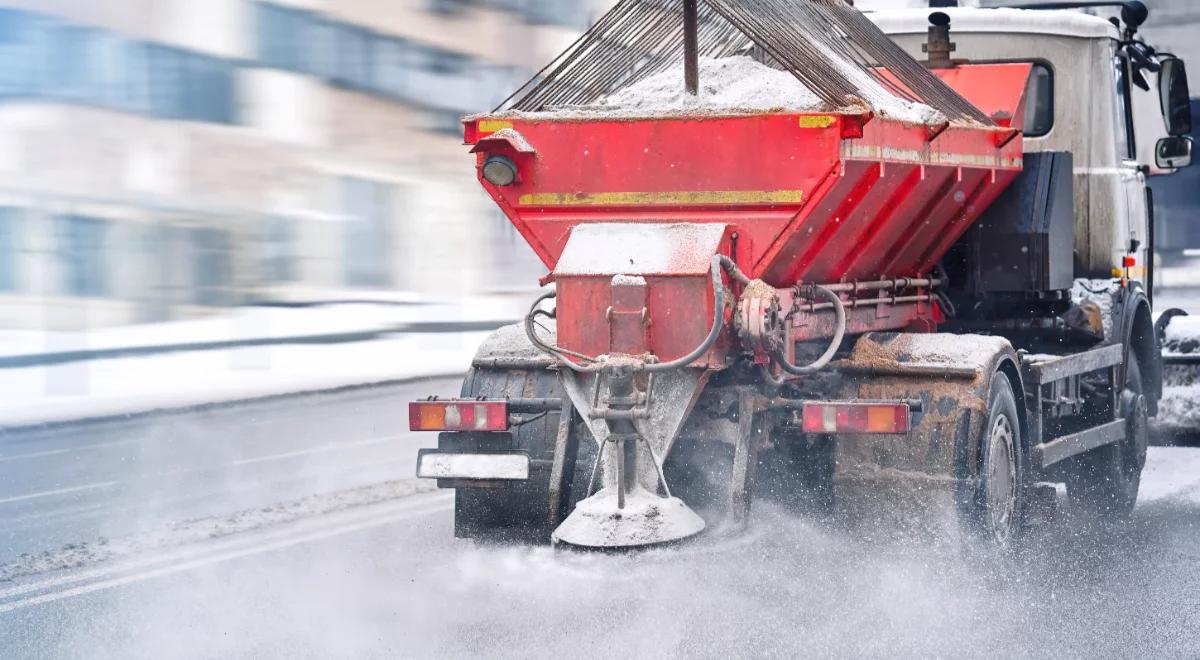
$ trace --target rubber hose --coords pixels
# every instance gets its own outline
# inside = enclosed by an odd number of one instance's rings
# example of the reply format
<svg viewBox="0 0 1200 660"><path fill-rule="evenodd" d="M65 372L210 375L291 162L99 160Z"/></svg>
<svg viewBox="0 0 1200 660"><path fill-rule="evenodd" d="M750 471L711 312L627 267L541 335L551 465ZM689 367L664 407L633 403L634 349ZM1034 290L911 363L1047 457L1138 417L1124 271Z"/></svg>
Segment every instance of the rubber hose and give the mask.
<svg viewBox="0 0 1200 660"><path fill-rule="evenodd" d="M828 365L835 355L845 336L847 321L845 309L840 297L835 293L823 287L814 285L813 290L832 304L836 317L835 321L836 327L835 333L827 350L815 361L808 365L802 366L792 365L781 351L776 351L772 356L786 373L793 375L805 375L814 373Z"/></svg>
<svg viewBox="0 0 1200 660"><path fill-rule="evenodd" d="M714 345L724 325L725 289L722 282L721 274L725 257L717 255L712 258L710 271L713 281L714 305L714 315L712 325L706 338L697 347L687 354L669 362L645 365L639 369L648 373L663 372L685 367L702 356ZM534 303L525 319L524 326L527 337L536 348L559 359L566 367L578 373L594 373L604 370L602 365L581 366L575 363L559 350L544 343L536 336L533 323L534 314L539 304L548 299L557 297L554 291L542 295Z"/></svg>

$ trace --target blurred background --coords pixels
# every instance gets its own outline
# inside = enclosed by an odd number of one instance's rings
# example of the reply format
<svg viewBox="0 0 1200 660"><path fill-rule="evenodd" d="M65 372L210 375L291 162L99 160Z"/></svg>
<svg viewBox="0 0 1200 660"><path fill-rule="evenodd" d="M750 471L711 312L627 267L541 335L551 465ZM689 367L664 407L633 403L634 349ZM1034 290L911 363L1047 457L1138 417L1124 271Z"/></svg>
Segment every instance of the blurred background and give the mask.
<svg viewBox="0 0 1200 660"><path fill-rule="evenodd" d="M531 291L544 269L475 183L471 159L461 146L460 117L490 109L570 42L611 2L597 0L1 0L0 21L0 328L66 330L198 318L230 307L261 303L518 293ZM1172 220L1195 210L1200 189L1192 173L1162 181L1159 237L1167 255L1200 248L1200 226ZM1153 0L1149 37L1195 63L1200 57L1194 30L1200 19L1200 4L1189 0ZM863 9L923 4L902 0L858 0Z"/></svg>
<svg viewBox="0 0 1200 660"><path fill-rule="evenodd" d="M66 330L190 318L231 306L264 301L333 300L399 292L445 296L534 288L541 266L476 184L471 159L461 145L461 116L490 109L572 41L597 13L591 3L556 0L105 0L0 1L0 327Z"/></svg>

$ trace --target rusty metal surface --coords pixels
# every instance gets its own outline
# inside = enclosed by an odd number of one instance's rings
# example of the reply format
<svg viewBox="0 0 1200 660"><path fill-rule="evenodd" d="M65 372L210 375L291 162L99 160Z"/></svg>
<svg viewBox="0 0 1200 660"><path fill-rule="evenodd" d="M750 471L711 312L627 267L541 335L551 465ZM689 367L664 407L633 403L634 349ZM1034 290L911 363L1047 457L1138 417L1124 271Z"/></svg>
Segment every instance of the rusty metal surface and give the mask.
<svg viewBox="0 0 1200 660"><path fill-rule="evenodd" d="M1016 367L1019 357L1006 340L989 337L943 335L869 334L859 339L849 362L862 369L884 374L891 370L942 366L975 370L976 378L901 375L848 379L840 396L850 399L922 400L923 413L915 417L913 428L907 436L838 436L836 450L835 499L839 513L851 520L873 520L902 525L945 526L945 530L957 529L957 518L941 514L964 511L971 501L978 462L979 440L987 415L988 387L992 376L1004 361Z"/></svg>
<svg viewBox="0 0 1200 660"><path fill-rule="evenodd" d="M728 226L717 224L600 224L575 227L552 278L556 281L558 346L588 356L616 354L638 355L653 354L661 362L667 362L689 353L708 336L715 312L711 276L712 257L728 245ZM723 367L728 341L719 343L702 360L709 367Z"/></svg>

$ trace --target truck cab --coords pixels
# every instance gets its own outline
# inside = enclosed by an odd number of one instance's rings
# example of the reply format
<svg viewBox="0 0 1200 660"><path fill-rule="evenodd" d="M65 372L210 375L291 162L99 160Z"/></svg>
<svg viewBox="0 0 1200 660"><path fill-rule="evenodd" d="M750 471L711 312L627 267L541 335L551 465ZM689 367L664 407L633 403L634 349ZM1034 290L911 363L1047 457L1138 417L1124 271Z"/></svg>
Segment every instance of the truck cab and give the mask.
<svg viewBox="0 0 1200 660"><path fill-rule="evenodd" d="M931 14L938 11L949 18L956 62L1032 62L1033 70L1026 94L1024 146L1026 153L1052 151L1072 153L1074 174L1074 275L1080 279L1106 279L1122 277L1141 283L1150 296L1154 243L1151 201L1146 177L1170 174L1191 163L1189 98L1186 71L1182 61L1169 54L1159 53L1137 37L1136 28L1145 17L1125 12L1125 24L1073 10L964 8L885 10L867 14L887 34L917 59L924 59Z"/></svg>

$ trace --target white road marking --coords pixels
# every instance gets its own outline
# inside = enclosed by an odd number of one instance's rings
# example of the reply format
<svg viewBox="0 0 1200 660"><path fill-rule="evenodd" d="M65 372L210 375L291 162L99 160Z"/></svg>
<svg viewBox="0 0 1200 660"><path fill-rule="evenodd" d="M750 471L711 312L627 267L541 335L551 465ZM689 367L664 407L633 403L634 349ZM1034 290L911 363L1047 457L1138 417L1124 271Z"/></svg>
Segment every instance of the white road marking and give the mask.
<svg viewBox="0 0 1200 660"><path fill-rule="evenodd" d="M395 437L389 435L388 437L376 438L366 440L323 445L308 449L250 458L233 461L233 466L238 466L263 462L286 459L295 457L335 451L340 451L350 448L379 444L399 440Z"/></svg>
<svg viewBox="0 0 1200 660"><path fill-rule="evenodd" d="M168 505L190 502L199 497L226 496L260 490L266 484L287 484L324 477L335 477L350 474L360 477L368 474L363 470L376 470L391 465L400 464L413 465L414 458L407 455L393 458L361 460L342 463L343 457L310 470L290 473L287 479L254 482L202 490L192 490L179 494L159 494L151 501L147 501L142 495L157 485L151 480L138 480L122 483L127 492L133 492L128 497L111 499L101 504L90 503L81 506L59 505L49 511L39 510L8 516L1 521L6 525L18 522L33 520L42 523L64 519L78 518L116 508L150 511L170 510ZM202 472L218 469L212 467L171 470L155 473L154 478ZM379 479L390 479L396 476L394 472L383 472ZM356 481L344 487L357 487L364 484ZM407 474L411 475L414 469L408 469Z"/></svg>
<svg viewBox="0 0 1200 660"><path fill-rule="evenodd" d="M116 481L109 481L100 483L71 487L4 498L0 498L0 504L22 501L72 493L114 487L120 483Z"/></svg>
<svg viewBox="0 0 1200 660"><path fill-rule="evenodd" d="M106 579L72 588L0 604L0 613L52 602L123 585L190 570L214 564L281 549L301 544L372 528L444 509L446 496L423 507L375 516L358 522L336 525L323 530L266 543L220 553L125 576ZM86 580L98 573L104 575L104 571L92 571L93 575L69 576L32 585L26 585L0 593L0 599L15 593L35 591L51 586Z"/></svg>
<svg viewBox="0 0 1200 660"><path fill-rule="evenodd" d="M4 455L0 455L0 462L4 462L31 458L35 458L62 454L71 451L71 449L55 449L24 454Z"/></svg>
<svg viewBox="0 0 1200 660"><path fill-rule="evenodd" d="M87 445L34 452L24 454L0 455L0 462L5 462L26 459L57 455L79 451L84 451L100 449L129 444L136 442L135 440L120 440L110 442Z"/></svg>
<svg viewBox="0 0 1200 660"><path fill-rule="evenodd" d="M189 559L205 554L230 550L251 544L266 542L299 534L391 515L395 515L449 501L454 494L433 491L342 510L323 513L313 517L268 524L262 528L245 530L216 538L203 544L194 541L160 548L157 554L135 555L106 564L102 562L97 568L73 570L59 576L0 589L0 600L5 600L17 595L45 590L53 587L105 577L158 564Z"/></svg>

